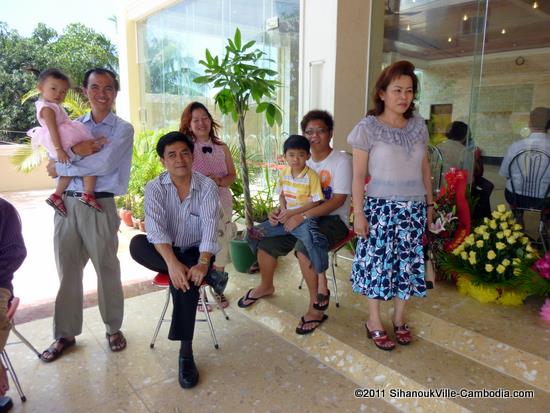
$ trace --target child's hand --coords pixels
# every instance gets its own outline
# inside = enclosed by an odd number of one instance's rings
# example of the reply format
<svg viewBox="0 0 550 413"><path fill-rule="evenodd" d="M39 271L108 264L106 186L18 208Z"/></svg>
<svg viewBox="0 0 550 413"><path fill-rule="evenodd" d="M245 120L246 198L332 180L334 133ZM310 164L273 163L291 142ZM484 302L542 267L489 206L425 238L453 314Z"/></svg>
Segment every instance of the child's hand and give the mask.
<svg viewBox="0 0 550 413"><path fill-rule="evenodd" d="M57 161L63 163L68 163L70 159L66 152L61 148L60 148L56 150L57 157Z"/></svg>
<svg viewBox="0 0 550 413"><path fill-rule="evenodd" d="M280 208L276 208L268 214L268 220L271 225L274 226L278 225L279 221L278 220L278 215L280 211Z"/></svg>
<svg viewBox="0 0 550 413"><path fill-rule="evenodd" d="M294 214L291 210L285 209L281 209L280 213L278 214L278 218L279 222L284 224L288 219L294 215Z"/></svg>

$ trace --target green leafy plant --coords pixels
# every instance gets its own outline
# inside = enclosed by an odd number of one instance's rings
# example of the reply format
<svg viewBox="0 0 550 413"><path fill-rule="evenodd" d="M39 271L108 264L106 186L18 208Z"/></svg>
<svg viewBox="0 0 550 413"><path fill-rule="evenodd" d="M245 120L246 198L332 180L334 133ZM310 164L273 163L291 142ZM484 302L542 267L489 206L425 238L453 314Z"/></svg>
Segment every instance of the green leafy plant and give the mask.
<svg viewBox="0 0 550 413"><path fill-rule="evenodd" d="M213 56L209 50L205 50L205 59L198 62L205 67L205 75L194 78L194 82L201 84L208 84L219 89L214 98L216 104L223 114L230 114L237 125L240 149L240 162L243 196L244 194L244 213L246 225L249 229L253 224L253 208L250 187L245 138L245 118L251 104L256 104L256 113L264 113L267 123L271 126L282 123L282 115L280 107L271 101L275 97L277 89L280 85L279 81L271 77L278 75L276 71L259 66L260 62L268 63L272 60L265 58L266 53L258 49L251 49L256 42L251 40L243 44L240 31L237 27L233 39L228 38L224 57Z"/></svg>
<svg viewBox="0 0 550 413"><path fill-rule="evenodd" d="M252 218L254 222L261 222L266 220L269 213L273 210L276 205L275 192L276 185L274 184L274 180L270 173L270 169L267 165L262 168L262 177L263 181L262 189L258 190L251 198L252 206ZM236 216L240 218L245 218L245 209L243 197L235 197L235 192L231 187L234 197L233 208ZM237 194L243 184L238 180L236 180L234 184L237 188Z"/></svg>
<svg viewBox="0 0 550 413"><path fill-rule="evenodd" d="M158 176L164 169L159 160L156 150L156 145L159 139L169 131L165 129L160 129L155 131L150 130L142 131L135 136L133 148L131 171L127 195L125 197L126 204L132 212L133 216L140 219L144 219L143 206L143 201L145 185L151 180Z"/></svg>

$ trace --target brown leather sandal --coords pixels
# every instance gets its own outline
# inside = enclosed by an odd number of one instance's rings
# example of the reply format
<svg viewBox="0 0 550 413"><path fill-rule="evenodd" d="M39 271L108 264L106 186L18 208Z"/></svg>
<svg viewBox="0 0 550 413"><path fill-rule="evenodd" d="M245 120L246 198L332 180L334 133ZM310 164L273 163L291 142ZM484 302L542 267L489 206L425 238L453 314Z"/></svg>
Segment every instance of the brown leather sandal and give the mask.
<svg viewBox="0 0 550 413"><path fill-rule="evenodd" d="M385 330L372 330L371 332L366 324L365 325L367 332L367 337L373 340L374 344L380 349L386 351L390 351L395 348L395 344L388 336Z"/></svg>
<svg viewBox="0 0 550 413"><path fill-rule="evenodd" d="M112 334L106 333L106 337L109 345L110 350L113 352L117 352L121 351L125 349L127 345L127 342L121 330L117 332Z"/></svg>
<svg viewBox="0 0 550 413"><path fill-rule="evenodd" d="M60 357L66 349L76 344L76 339L69 340L63 337L61 337L52 343L49 348L42 352L40 356L41 360L48 363L52 362Z"/></svg>

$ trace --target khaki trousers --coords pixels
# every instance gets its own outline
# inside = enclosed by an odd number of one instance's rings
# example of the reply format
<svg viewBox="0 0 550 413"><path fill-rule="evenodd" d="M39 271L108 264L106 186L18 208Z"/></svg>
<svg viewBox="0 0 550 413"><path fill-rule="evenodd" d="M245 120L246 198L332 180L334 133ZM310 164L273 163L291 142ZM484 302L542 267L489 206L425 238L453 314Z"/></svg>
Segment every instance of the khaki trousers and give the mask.
<svg viewBox="0 0 550 413"><path fill-rule="evenodd" d="M217 240L220 250L216 255L214 266L217 267L224 267L231 262L230 255L230 242L234 237L236 233L236 224L232 220L232 207L228 208L222 208L222 213L218 225L218 236Z"/></svg>
<svg viewBox="0 0 550 413"><path fill-rule="evenodd" d="M54 338L78 336L82 332L83 312L83 269L90 258L92 262L98 278L97 290L99 310L107 332L111 334L119 331L122 324L124 303L120 274L120 264L117 257L118 241L117 233L120 223L113 197L97 199L103 208L103 212L96 211L73 197L64 197L67 214L67 218L55 213L54 224L54 251L60 284L55 304L54 323L53 329Z"/></svg>

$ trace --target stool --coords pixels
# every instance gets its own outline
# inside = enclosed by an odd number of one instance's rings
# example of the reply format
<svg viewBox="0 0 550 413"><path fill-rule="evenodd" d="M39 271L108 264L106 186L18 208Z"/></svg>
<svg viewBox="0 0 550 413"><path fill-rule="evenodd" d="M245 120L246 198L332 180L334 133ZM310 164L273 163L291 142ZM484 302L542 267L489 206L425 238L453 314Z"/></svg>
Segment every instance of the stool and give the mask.
<svg viewBox="0 0 550 413"><path fill-rule="evenodd" d="M11 331L29 348L40 358L40 354L32 344L27 340L17 331L15 327L14 316L17 310L20 301L18 297L14 297L9 305L8 310L6 314L10 322L11 326ZM23 391L19 381L17 375L5 349L0 353L0 358L2 362L8 371L16 388L18 392L22 402L26 402L26 397Z"/></svg>
<svg viewBox="0 0 550 413"><path fill-rule="evenodd" d="M210 316L207 310L207 299L206 290L208 288L215 301L217 308L221 310L226 320L230 320L218 297L210 286L204 282L203 282L199 288L199 298L198 305L203 305L205 309L204 313L205 317L204 319L198 319L195 321L207 322L210 330L215 349L219 349L219 346ZM150 348L153 348L161 326L163 322L171 320L164 317L165 315L170 301L169 276L168 274L158 273L153 280L153 285L167 289L166 299L159 320L157 324L150 344Z"/></svg>

